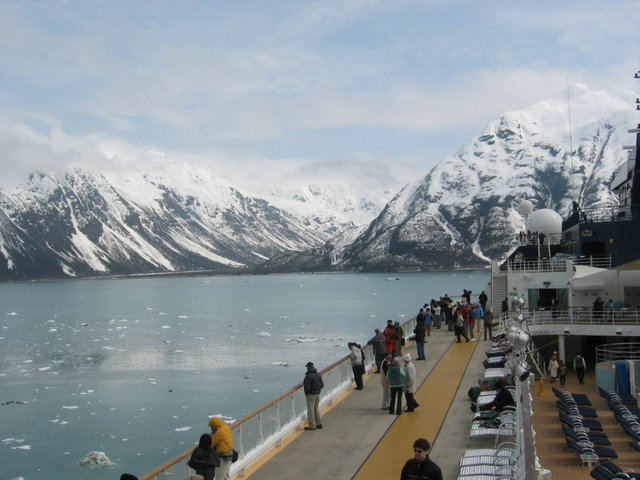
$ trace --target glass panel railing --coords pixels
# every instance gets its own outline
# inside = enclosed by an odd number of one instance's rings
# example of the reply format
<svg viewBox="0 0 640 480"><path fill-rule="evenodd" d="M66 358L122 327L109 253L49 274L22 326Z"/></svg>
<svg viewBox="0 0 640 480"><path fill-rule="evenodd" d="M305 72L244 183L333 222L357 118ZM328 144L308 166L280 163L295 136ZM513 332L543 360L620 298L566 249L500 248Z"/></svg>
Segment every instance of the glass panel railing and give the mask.
<svg viewBox="0 0 640 480"><path fill-rule="evenodd" d="M234 447L239 453L239 460L231 466L231 475L243 474L246 467L260 458L266 451L280 443L284 437L302 426L306 418L306 400L301 383L240 419L231 426L234 439ZM320 402L321 407L329 405L352 385L353 375L349 357L345 357L321 371L325 386L322 391ZM141 480L187 478L191 473L186 463L193 449L189 448L180 454L140 477ZM364 346L367 372L375 365L375 360L371 346ZM415 327L415 319L413 318L402 325L405 338L409 338Z"/></svg>

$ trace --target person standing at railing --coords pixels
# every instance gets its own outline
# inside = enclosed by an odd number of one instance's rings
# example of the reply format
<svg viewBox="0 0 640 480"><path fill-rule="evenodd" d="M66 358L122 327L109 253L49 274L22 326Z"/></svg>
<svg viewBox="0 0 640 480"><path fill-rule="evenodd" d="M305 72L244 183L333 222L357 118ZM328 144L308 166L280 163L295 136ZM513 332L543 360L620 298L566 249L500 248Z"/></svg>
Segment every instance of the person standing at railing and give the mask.
<svg viewBox="0 0 640 480"><path fill-rule="evenodd" d="M350 350L350 355L352 369L356 386L355 390L363 390L363 375L365 372L364 360L365 362L364 353L361 346L354 342L349 342L348 347Z"/></svg>
<svg viewBox="0 0 640 480"><path fill-rule="evenodd" d="M593 303L593 314L594 320L598 322L602 322L603 321L604 311L604 301L600 298L602 297L597 297L595 301Z"/></svg>
<svg viewBox="0 0 640 480"><path fill-rule="evenodd" d="M373 353L375 358L376 370L374 373L380 373L380 367L386 353L386 340L384 334L377 327L375 330L375 336L370 339L367 344L373 346Z"/></svg>
<svg viewBox="0 0 640 480"><path fill-rule="evenodd" d="M212 446L212 437L208 434L203 434L200 438L198 446L194 449L188 462L188 466L194 470L197 474L202 476L204 480L213 480L215 475L216 467L220 466L220 460L215 449Z"/></svg>
<svg viewBox="0 0 640 480"><path fill-rule="evenodd" d="M211 429L212 445L218 454L220 461L220 465L215 475L216 480L230 480L230 470L233 457L233 437L230 427L223 422L219 417L211 417L208 423Z"/></svg>
<svg viewBox="0 0 640 480"><path fill-rule="evenodd" d="M324 385L321 374L317 370L312 362L308 362L306 365L307 370L303 382L303 387L306 398L307 406L307 416L308 426L304 427L305 430L314 430L323 428L319 408L320 393Z"/></svg>

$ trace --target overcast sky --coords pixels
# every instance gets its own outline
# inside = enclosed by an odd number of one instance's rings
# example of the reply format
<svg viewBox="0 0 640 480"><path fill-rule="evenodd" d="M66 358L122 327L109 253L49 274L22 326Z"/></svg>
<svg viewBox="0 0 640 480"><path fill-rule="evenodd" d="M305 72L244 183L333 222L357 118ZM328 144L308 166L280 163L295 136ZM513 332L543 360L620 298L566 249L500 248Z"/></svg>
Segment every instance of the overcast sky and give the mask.
<svg viewBox="0 0 640 480"><path fill-rule="evenodd" d="M0 6L0 157L3 187L29 171L67 165L118 165L123 162L143 163L149 152L164 152L174 159L206 165L223 177L252 190L293 181L329 181L357 178L374 188L400 186L421 176L504 111L519 109L566 90L568 84L583 83L592 89L639 89L632 76L640 67L640 2L636 0L435 1L423 0L174 0L170 1L2 0Z"/></svg>

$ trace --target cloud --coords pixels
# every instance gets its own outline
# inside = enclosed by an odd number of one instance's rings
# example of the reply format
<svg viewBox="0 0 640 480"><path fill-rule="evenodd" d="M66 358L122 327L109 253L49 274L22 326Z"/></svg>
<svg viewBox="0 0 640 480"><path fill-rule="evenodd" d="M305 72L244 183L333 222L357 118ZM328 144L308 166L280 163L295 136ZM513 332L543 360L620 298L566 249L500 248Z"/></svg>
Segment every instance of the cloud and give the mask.
<svg viewBox="0 0 640 480"><path fill-rule="evenodd" d="M282 169L291 178L312 171L327 178L370 177L377 185L385 175L401 183L412 180L409 175L422 174L504 111L522 108L580 82L593 88L634 89L632 75L637 67L637 31L640 9L637 1L581 1L520 3L459 1L373 0L207 2L196 0L181 4L169 1L123 3L70 1L32 3L10 0L0 3L0 115L2 147L6 148L2 163L14 176L34 165L99 164L127 154L142 162L148 151L157 150L230 172L255 172L256 181Z"/></svg>

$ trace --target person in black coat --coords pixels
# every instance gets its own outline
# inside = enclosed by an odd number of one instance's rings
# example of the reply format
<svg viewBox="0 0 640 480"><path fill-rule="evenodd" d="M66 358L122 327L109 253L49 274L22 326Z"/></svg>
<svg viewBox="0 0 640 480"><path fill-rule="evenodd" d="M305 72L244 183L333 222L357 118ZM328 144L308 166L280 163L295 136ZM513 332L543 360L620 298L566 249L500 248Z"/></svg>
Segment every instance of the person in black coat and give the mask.
<svg viewBox="0 0 640 480"><path fill-rule="evenodd" d="M188 466L194 470L195 470L196 474L204 476L204 480L213 480L215 475L215 469L220 465L220 461L217 452L212 446L212 438L209 433L201 435L198 446L194 449L188 462Z"/></svg>
<svg viewBox="0 0 640 480"><path fill-rule="evenodd" d="M401 480L417 480L421 479L436 480L443 480L442 472L439 466L429 458L428 453L431 444L424 438L419 438L413 443L414 457L406 462L401 472Z"/></svg>

